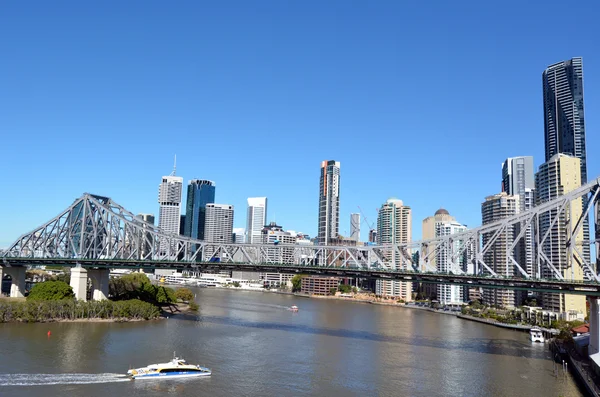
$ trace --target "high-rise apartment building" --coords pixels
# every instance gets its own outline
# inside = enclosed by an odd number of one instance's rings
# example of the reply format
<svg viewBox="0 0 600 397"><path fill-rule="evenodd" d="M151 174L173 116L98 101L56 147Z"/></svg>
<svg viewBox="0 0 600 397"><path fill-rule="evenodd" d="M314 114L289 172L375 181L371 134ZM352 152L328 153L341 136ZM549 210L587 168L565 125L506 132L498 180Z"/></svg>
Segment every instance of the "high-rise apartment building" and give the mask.
<svg viewBox="0 0 600 397"><path fill-rule="evenodd" d="M578 57L559 62L548 67L542 74L543 88L545 150L545 161L547 162L558 153L570 155L580 159L580 181L581 185L587 184L587 169L584 106L583 71L582 57ZM584 240L590 241L589 217L586 217L583 227ZM590 262L590 247L586 245L582 248L585 261ZM583 197L581 205L586 206L587 197Z"/></svg>
<svg viewBox="0 0 600 397"><path fill-rule="evenodd" d="M382 205L378 213L377 228L377 244L381 245L386 244L401 244L410 242L412 238L412 217L411 208L403 204L402 200L392 198ZM376 295L397 297L407 301L412 301L412 282L407 282L384 280L377 280L376 285ZM395 252L387 252L385 259L391 262L396 269L401 269L406 268L400 256Z"/></svg>
<svg viewBox="0 0 600 397"><path fill-rule="evenodd" d="M297 237L291 233L283 230L283 228L272 221L270 224L264 226L261 232L261 241L259 242L268 246L264 250L267 256L266 261L273 263L294 263L295 259L294 255L295 251L294 246L297 240Z"/></svg>
<svg viewBox="0 0 600 397"><path fill-rule="evenodd" d="M568 209L568 215L571 221L565 216L559 216L557 221L552 225L553 220L557 217L557 210L553 210L539 216L539 236L548 234L546 241L538 247L565 279L583 280L582 260L575 249L570 256L567 246L567 242L577 220L583 214L582 200L576 199L571 202ZM579 158L559 153L540 166L539 170L535 177L536 183L536 204L539 205L565 194L581 186L581 166ZM586 309L586 301L584 296L564 294L547 293L542 295L543 308L562 314L566 321L585 317ZM581 253L584 245L584 233L581 229L574 239L576 249ZM555 278L553 272L546 266L542 266L542 278Z"/></svg>
<svg viewBox="0 0 600 397"><path fill-rule="evenodd" d="M458 239L453 241L455 253L462 249L463 255L454 259L450 257L450 251L446 246L441 246L437 248L433 245L422 248L420 255L426 265L425 269L435 269L441 272L462 271L468 272L467 265L469 251L463 248L464 241ZM449 214L447 210L440 208L434 215L424 219L422 223L422 239L426 240L462 232L468 228L457 222L455 218ZM442 304L459 304L468 299L468 290L465 294L465 288L460 286L440 284L427 284L423 283L420 293L428 297L437 299ZM451 269L451 262L457 263L460 267L459 269Z"/></svg>
<svg viewBox="0 0 600 397"><path fill-rule="evenodd" d="M350 239L351 239L355 241L360 241L360 213L352 213L350 217Z"/></svg>
<svg viewBox="0 0 600 397"><path fill-rule="evenodd" d="M469 251L464 247L465 241L458 238L452 241L452 251L445 245L440 246L436 255L437 259L436 263L438 272L459 274L460 271L467 271L467 262L469 258ZM437 297L441 305L456 304L461 304L468 300L468 290L461 286L446 284L437 284ZM463 232L467 230L467 227L455 221L449 222L440 222L435 224L435 233L436 237L441 237ZM457 253L462 252L462 254L452 259L452 252ZM455 262L458 268L453 268L452 262Z"/></svg>
<svg viewBox="0 0 600 397"><path fill-rule="evenodd" d="M266 224L267 214L267 197L252 197L247 199L248 206L247 211L246 242L253 244L258 244L262 242L263 238L262 231Z"/></svg>
<svg viewBox="0 0 600 397"><path fill-rule="evenodd" d="M174 170L171 176L163 176L159 189L158 199L159 205L159 228L164 232L176 235L179 235L180 219L180 210L183 178L174 175ZM168 252L168 247L166 239L162 239L160 243L160 252ZM171 247L173 251L177 247Z"/></svg>
<svg viewBox="0 0 600 397"><path fill-rule="evenodd" d="M321 162L320 188L319 195L318 234L317 238L319 244L325 245L329 244L329 240L337 238L339 233L339 210L340 174L340 162L331 160Z"/></svg>
<svg viewBox="0 0 600 397"><path fill-rule="evenodd" d="M194 239L204 240L204 233L206 214L206 205L215 202L215 192L216 188L214 182L209 180L195 179L191 179L187 187L187 192L186 215L184 231L185 235Z"/></svg>
<svg viewBox="0 0 600 397"><path fill-rule="evenodd" d="M515 273L514 265L507 254L507 245L511 242L515 236L514 227L509 227L506 233L500 233L484 255L484 262L499 276L512 277ZM519 201L519 196L510 196L505 191L498 194L486 197L481 207L482 213L482 224L485 225L519 213L520 206ZM483 303L488 305L509 308L515 308L515 291L502 289L483 289ZM482 240L482 246L486 246L490 240L494 237L494 232L483 233Z"/></svg>
<svg viewBox="0 0 600 397"><path fill-rule="evenodd" d="M519 196L519 212L523 212L533 208L535 200L534 196L535 184L533 161L533 156L523 156L505 159L502 168L502 191L510 195ZM515 248L514 258L528 275L532 277L536 276L534 236L534 229L532 225L529 225ZM516 304L521 305L527 297L527 291L515 291ZM514 228L515 237L521 233L521 229L520 225L515 225Z"/></svg>

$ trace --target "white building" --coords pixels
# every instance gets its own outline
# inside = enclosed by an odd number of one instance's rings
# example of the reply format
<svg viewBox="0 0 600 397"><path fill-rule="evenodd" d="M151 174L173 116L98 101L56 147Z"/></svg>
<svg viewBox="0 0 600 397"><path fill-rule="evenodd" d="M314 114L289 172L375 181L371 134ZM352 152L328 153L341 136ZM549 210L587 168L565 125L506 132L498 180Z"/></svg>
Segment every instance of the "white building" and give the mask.
<svg viewBox="0 0 600 397"><path fill-rule="evenodd" d="M162 181L159 187L158 201L159 203L159 222L158 227L163 231L170 234L179 235L180 223L181 198L182 192L183 178L174 175L175 169L172 175L162 177ZM160 242L160 248L161 252L165 252L169 249L167 240L163 238ZM172 247L173 250L177 247Z"/></svg>
<svg viewBox="0 0 600 397"><path fill-rule="evenodd" d="M267 197L252 197L247 199L248 204L247 215L246 242L254 244L262 243L262 228L266 225L267 209Z"/></svg>
<svg viewBox="0 0 600 397"><path fill-rule="evenodd" d="M402 200L391 198L379 210L377 225L377 245L390 244L400 244L410 242L412 237L412 215L410 207L403 205ZM386 280L376 280L376 295L396 297L400 298L407 302L412 300L412 282L406 282ZM386 260L390 262L396 269L400 269L404 268L400 256L393 257L391 252L387 252Z"/></svg>
<svg viewBox="0 0 600 397"><path fill-rule="evenodd" d="M448 247L443 246L438 251L436 257L437 270L444 273L449 272L457 274L464 270L466 266L467 252L453 260L451 253ZM460 304L469 298L464 296L465 290L463 286L444 284L437 284L437 297L440 303L444 305L453 304ZM435 224L435 233L436 237L444 236L462 232L467 230L467 227L455 221L449 222L439 222ZM452 249L456 254L462 247L465 241L456 239L453 243Z"/></svg>

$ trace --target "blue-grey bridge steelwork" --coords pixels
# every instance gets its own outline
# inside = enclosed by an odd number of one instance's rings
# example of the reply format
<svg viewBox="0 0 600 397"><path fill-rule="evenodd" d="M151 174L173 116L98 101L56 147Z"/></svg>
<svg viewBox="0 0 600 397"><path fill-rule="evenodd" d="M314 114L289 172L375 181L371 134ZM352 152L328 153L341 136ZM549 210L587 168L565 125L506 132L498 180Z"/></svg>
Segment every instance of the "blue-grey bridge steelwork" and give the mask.
<svg viewBox="0 0 600 397"><path fill-rule="evenodd" d="M600 182L599 178L583 186L525 212L460 233L404 244L352 246L336 246L269 244L223 244L206 242L164 232L154 225L145 222L109 198L86 193L58 215L38 228L21 236L6 250L0 253L3 271L10 274L19 271L25 266L48 264L70 266L77 272L84 272L103 291L108 268L167 268L228 269L284 272L455 284L499 288L520 289L584 294L592 296L600 296L600 279L593 265L584 258L582 246L593 242L579 239L584 218L595 208L595 219L598 220L598 199ZM535 241L535 266L525 267L515 253L517 244L524 239L525 231L533 229ZM505 263L485 263L491 249L498 250L500 244L504 252ZM586 205L579 217L573 217L572 203L586 196ZM431 263L442 256L448 266L443 274ZM15 279L13 292L19 296L22 276L18 273ZM583 268L584 280L577 279L574 267ZM502 276L508 268L516 269L516 277Z"/></svg>

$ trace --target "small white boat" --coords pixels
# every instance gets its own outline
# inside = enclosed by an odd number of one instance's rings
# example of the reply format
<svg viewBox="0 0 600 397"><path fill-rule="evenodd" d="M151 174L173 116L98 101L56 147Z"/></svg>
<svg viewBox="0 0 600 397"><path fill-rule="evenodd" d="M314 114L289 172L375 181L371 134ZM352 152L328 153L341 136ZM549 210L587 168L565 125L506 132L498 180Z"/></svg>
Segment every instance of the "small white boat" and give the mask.
<svg viewBox="0 0 600 397"><path fill-rule="evenodd" d="M541 330L537 328L531 328L530 331L530 338L532 342L539 342L543 343L545 342L545 338L544 337Z"/></svg>
<svg viewBox="0 0 600 397"><path fill-rule="evenodd" d="M211 370L207 368L197 365L187 364L185 360L177 357L174 354L174 358L170 362L166 363L151 364L145 367L127 370L127 375L132 379L158 379L203 376L211 376Z"/></svg>
<svg viewBox="0 0 600 397"><path fill-rule="evenodd" d="M297 306L295 305L292 306L288 309L292 311L294 312L297 312L299 310Z"/></svg>

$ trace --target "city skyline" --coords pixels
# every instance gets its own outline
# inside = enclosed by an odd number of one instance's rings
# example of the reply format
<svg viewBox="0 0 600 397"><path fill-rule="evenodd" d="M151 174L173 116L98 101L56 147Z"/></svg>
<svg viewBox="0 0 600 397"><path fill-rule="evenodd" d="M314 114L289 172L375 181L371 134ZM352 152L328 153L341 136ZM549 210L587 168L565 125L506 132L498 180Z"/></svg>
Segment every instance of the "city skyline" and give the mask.
<svg viewBox="0 0 600 397"><path fill-rule="evenodd" d="M470 228L481 224L478 208L483 198L499 191L497 172L506 157L533 156L536 170L544 159L541 73L551 64L581 56L585 64L587 151L600 146L598 109L600 56L595 52L594 6L583 5L576 41L566 34L549 43L543 31L551 11L525 7L510 28L496 16L508 10L482 14L475 22L469 15L476 10L463 5L435 8L425 22L417 17L422 6L407 9L394 3L369 7L344 5L343 17L333 5L272 5L272 14L242 19L251 7L242 4L225 15L223 6L184 5L177 17L157 12L155 4L134 11L142 17L134 22L124 16L133 13L132 5L94 8L94 19L82 8L63 9L14 7L7 9L0 31L17 39L4 44L11 71L0 76L4 90L0 130L7 132L2 166L17 181L37 180L33 184L19 183L19 201L12 195L0 196L0 247L8 246L21 234L38 226L39 219L49 219L84 191L107 196L136 212L159 214L155 200L157 178L170 168L173 153L179 156L178 173L186 178L206 178L218 182L220 200L242 209L248 196L269 196L269 211L281 225L313 236L317 235L316 164L329 157L344 163L340 209L342 225L360 205L368 222L376 220L375 209L388 197L396 196L413 205L413 218L419 221L443 206ZM258 173L240 165L249 152L266 152L285 166ZM101 149L103 142L116 142L107 153L102 167L85 164L91 144ZM588 178L600 176L600 159L588 153ZM205 150L199 157L197 147L216 147L223 136L233 143L222 150ZM299 38L295 33L299 22L314 24L314 29ZM480 54L467 72L460 60L476 51ZM402 38L415 29L428 31L410 41ZM41 204L33 202L38 191L51 192ZM506 60L517 58L516 67L506 74ZM196 38L217 36L223 39L218 44ZM408 24L397 24L397 15L406 15ZM196 23L200 10L207 19L205 24ZM367 240L366 223L361 229L361 240ZM244 219L237 216L235 227L244 227ZM490 5L480 4L475 9L491 11ZM45 53L62 54L49 60ZM420 231L415 227L413 238L418 240ZM505 44L489 47L490 40ZM409 78L417 69L420 79ZM455 22L464 28L450 29ZM65 34L75 42L66 43ZM145 42L157 43L152 49Z"/></svg>

